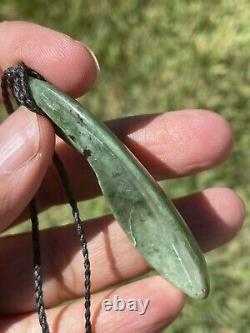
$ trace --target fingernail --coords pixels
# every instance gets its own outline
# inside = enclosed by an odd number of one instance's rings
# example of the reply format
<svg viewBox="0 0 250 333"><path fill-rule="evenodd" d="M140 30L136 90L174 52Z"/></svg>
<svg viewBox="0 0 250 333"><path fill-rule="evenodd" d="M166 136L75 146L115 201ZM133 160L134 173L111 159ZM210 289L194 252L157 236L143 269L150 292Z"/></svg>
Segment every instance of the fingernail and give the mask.
<svg viewBox="0 0 250 333"><path fill-rule="evenodd" d="M22 107L11 116L5 120L3 124L0 127L0 172L5 173L11 173L25 165L28 161L34 158L37 154L39 150L39 128L37 116L33 113Z"/></svg>
<svg viewBox="0 0 250 333"><path fill-rule="evenodd" d="M98 74L100 73L100 66L96 56L92 50L85 45L86 48L90 54L94 61L95 62Z"/></svg>

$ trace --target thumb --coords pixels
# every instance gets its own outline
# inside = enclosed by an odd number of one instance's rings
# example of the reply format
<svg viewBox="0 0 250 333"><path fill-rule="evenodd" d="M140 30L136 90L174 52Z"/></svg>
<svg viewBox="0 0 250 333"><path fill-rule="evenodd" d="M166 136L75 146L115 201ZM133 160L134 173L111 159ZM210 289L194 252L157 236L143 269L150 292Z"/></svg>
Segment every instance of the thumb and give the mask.
<svg viewBox="0 0 250 333"><path fill-rule="evenodd" d="M8 227L18 216L28 204L38 189L46 172L54 151L55 137L53 127L45 117L39 116L23 107L21 107L4 121L0 128L0 232Z"/></svg>

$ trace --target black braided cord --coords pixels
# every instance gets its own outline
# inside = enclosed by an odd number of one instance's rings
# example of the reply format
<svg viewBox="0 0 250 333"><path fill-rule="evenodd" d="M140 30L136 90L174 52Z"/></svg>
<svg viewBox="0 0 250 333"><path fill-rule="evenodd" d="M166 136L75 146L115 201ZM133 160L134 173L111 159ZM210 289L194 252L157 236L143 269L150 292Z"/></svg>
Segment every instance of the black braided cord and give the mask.
<svg viewBox="0 0 250 333"><path fill-rule="evenodd" d="M9 115L14 112L14 110L9 93L9 89L10 89L18 105L23 105L31 111L41 115L46 116L42 109L37 106L33 98L28 85L28 75L38 79L46 81L39 73L27 67L23 62L14 67L10 67L3 72L1 83L3 101ZM54 151L53 161L56 167L70 205L72 209L72 213L77 232L79 238L83 256L85 272L85 288L84 292L85 304L85 333L91 333L91 315L90 311L91 305L90 294L91 282L91 275L89 255L88 251L87 244L76 201L72 192L67 173L61 160L58 155ZM33 255L33 270L35 289L36 306L40 325L42 329L42 333L48 333L50 332L47 320L43 295L42 285L43 281L42 277L41 260L40 240L39 233L39 223L37 213L35 197L29 204L32 227Z"/></svg>

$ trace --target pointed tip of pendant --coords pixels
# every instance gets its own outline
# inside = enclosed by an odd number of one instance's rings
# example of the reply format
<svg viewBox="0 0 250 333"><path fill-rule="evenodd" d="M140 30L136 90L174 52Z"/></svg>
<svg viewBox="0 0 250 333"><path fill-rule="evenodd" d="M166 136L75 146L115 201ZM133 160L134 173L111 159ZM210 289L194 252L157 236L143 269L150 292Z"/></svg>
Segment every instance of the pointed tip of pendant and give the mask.
<svg viewBox="0 0 250 333"><path fill-rule="evenodd" d="M194 299L205 299L209 296L210 290L210 282L207 274L206 276L202 276L205 278L201 280L199 285L192 286L194 287L187 290L183 290L187 295L188 296Z"/></svg>

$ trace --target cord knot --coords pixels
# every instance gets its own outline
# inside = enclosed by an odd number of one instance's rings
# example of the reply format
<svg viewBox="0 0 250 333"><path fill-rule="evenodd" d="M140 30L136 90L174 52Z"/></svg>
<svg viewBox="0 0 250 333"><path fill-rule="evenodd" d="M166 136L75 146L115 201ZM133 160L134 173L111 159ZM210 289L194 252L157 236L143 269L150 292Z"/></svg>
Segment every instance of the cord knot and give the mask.
<svg viewBox="0 0 250 333"><path fill-rule="evenodd" d="M26 107L33 112L37 113L44 116L44 112L37 105L35 101L32 96L28 83L28 76L30 76L41 80L46 81L40 74L26 66L24 63L20 63L16 66L7 68L3 73L1 86L3 95L4 103L6 105L7 111L10 115L14 111L9 95L8 88L11 89L13 95L18 105L22 105Z"/></svg>

